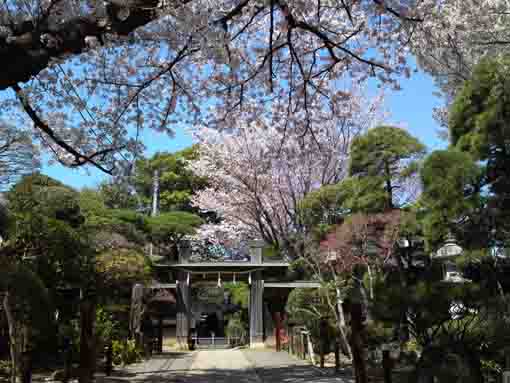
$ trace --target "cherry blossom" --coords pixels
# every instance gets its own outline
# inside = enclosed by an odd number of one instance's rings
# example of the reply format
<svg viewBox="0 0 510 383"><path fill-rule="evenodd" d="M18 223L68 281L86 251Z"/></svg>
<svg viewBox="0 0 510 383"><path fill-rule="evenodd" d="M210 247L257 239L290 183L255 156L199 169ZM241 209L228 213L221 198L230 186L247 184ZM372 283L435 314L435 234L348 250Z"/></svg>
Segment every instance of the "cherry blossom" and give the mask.
<svg viewBox="0 0 510 383"><path fill-rule="evenodd" d="M348 83L360 85L374 77L383 88L400 89L399 79L412 73L410 54L418 56L420 65L441 80L454 77L456 85L480 55L504 52L507 45L508 5L506 0L407 1L403 0L177 0L29 0L24 2L4 1L0 7L0 89L5 91L0 105L20 125L30 121L37 139L61 162L74 166L91 164L109 173L114 172L120 161L130 161L145 148L139 139L144 129L151 129L172 135L178 126L202 124L231 129L237 118L265 114L267 119L275 108L286 109L288 125L307 123L306 134L314 133L317 106L324 107L327 114L331 105L351 104L349 97L338 93Z"/></svg>
<svg viewBox="0 0 510 383"><path fill-rule="evenodd" d="M297 203L310 192L323 185L338 183L346 174L349 148L352 138L379 122L385 116L382 110L382 96L368 101L359 89L353 88L348 92L349 104L342 102L326 113L321 107L309 112L313 115L311 127L305 120L288 119L285 109L273 109L270 120L266 114L235 119L238 123L235 129L223 130L204 126L195 132L199 147L199 159L189 164L198 176L208 176L211 185L196 194L192 202L203 211L213 211L228 224L246 237L260 238L277 247L285 249L292 235L302 229L296 211ZM314 134L306 134L309 129Z"/></svg>

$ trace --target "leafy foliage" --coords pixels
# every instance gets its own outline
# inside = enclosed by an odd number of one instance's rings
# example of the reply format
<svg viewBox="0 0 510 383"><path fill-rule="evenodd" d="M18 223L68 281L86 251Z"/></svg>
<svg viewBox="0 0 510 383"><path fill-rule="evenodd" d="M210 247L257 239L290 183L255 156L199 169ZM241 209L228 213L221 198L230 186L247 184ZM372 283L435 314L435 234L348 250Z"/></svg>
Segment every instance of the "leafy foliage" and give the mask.
<svg viewBox="0 0 510 383"><path fill-rule="evenodd" d="M134 283L142 283L147 282L151 274L151 267L148 259L142 254L134 250L118 248L100 253L96 258L96 271L98 274L98 282L104 295L112 299L114 295L125 295L129 296L132 287Z"/></svg>
<svg viewBox="0 0 510 383"><path fill-rule="evenodd" d="M510 96L510 81L506 75L510 67L510 55L494 58L485 58L474 68L472 77L468 79L455 99L449 114L449 126L453 145L460 150L470 153L475 161L479 161L480 165L483 170L483 181L486 186L488 200L485 214L493 218L492 227L499 241L507 240L510 229L508 225L510 213L510 154L509 149L510 135L508 124L510 109L508 101Z"/></svg>
<svg viewBox="0 0 510 383"><path fill-rule="evenodd" d="M15 183L22 175L36 171L40 165L39 160L39 150L32 140L30 131L26 130L10 125L4 123L0 123L0 130L2 133L0 136L0 190L8 187Z"/></svg>
<svg viewBox="0 0 510 383"><path fill-rule="evenodd" d="M8 232L7 254L11 254L19 260L23 257L30 259L37 274L43 280L45 285L57 288L62 285L80 283L89 278L93 281L93 276L82 272L90 270L93 253L87 241L87 234L77 230L84 220L81 214L76 192L57 181L45 176L35 174L30 176L23 177L7 194L10 212L15 223Z"/></svg>
<svg viewBox="0 0 510 383"><path fill-rule="evenodd" d="M243 309L248 309L249 303L249 287L246 283L242 282L235 283L231 282L228 282L223 285L224 289L230 293L232 302L233 304L238 305Z"/></svg>
<svg viewBox="0 0 510 383"><path fill-rule="evenodd" d="M156 153L152 158L139 160L136 165L135 185L138 192L141 196L144 206L151 206L154 170L158 170L159 174L159 207L161 212L179 211L198 212L191 204L191 197L197 191L206 187L207 182L207 178L195 175L188 165L189 161L198 159L198 146L193 146L174 153Z"/></svg>
<svg viewBox="0 0 510 383"><path fill-rule="evenodd" d="M241 316L241 313L236 313L230 317L228 321L227 325L225 329L225 333L227 337L234 338L246 339L247 334L246 325Z"/></svg>
<svg viewBox="0 0 510 383"><path fill-rule="evenodd" d="M135 209L139 207L138 201L135 195L133 195L132 191L125 182L117 182L115 180L108 182L104 182L99 185L99 192L101 197L104 202L105 206L111 209Z"/></svg>
<svg viewBox="0 0 510 383"><path fill-rule="evenodd" d="M450 150L436 151L430 154L424 162L421 172L421 178L423 186L422 202L427 211L424 223L424 230L430 246L435 247L443 240L448 232L456 233L459 239L470 237L465 235L467 231L483 229L479 217L483 206L482 191L482 180L483 175L482 168L474 162L473 157L469 154L452 149ZM482 241L487 236L481 236L479 230L472 239L477 238Z"/></svg>
<svg viewBox="0 0 510 383"><path fill-rule="evenodd" d="M378 189L382 188L386 193L386 208L400 207L409 202L409 198L413 197L410 182L418 172L419 162L425 153L424 145L402 128L387 126L379 126L370 130L365 134L354 139L351 148L350 174L374 182L373 192L380 193Z"/></svg>
<svg viewBox="0 0 510 383"><path fill-rule="evenodd" d="M299 204L300 215L303 222L307 227L318 229L323 233L328 231L332 225L341 223L349 214L360 212L378 212L383 210L387 200L387 196L383 188L379 187L379 181L364 177L349 177L337 184L324 186L310 193L301 200Z"/></svg>
<svg viewBox="0 0 510 383"><path fill-rule="evenodd" d="M113 364L125 366L123 365L132 364L141 361L142 357L142 352L136 344L135 340L130 339L128 340L113 340L112 344L113 350Z"/></svg>
<svg viewBox="0 0 510 383"><path fill-rule="evenodd" d="M147 226L152 240L156 243L177 242L185 236L194 234L196 228L204 221L198 216L189 212L179 211L174 211L147 218Z"/></svg>
<svg viewBox="0 0 510 383"><path fill-rule="evenodd" d="M118 325L115 321L113 315L107 311L106 311L104 307L97 307L96 312L95 329L96 335L100 341L104 344L114 339L117 333L117 329Z"/></svg>
<svg viewBox="0 0 510 383"><path fill-rule="evenodd" d="M0 290L5 291L9 291L11 308L18 326L27 326L31 329L33 338L29 340L33 345L37 345L37 341L42 340L49 336L52 332L53 320L53 310L54 306L51 297L51 293L39 276L28 267L21 265L9 265L2 262L2 277L0 280Z"/></svg>

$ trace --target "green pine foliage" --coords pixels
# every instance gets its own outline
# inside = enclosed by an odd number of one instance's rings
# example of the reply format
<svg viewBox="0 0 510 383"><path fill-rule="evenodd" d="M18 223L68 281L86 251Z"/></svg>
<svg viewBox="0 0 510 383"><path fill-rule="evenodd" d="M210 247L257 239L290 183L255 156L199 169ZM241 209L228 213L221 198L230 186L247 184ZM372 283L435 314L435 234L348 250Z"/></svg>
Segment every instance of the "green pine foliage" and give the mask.
<svg viewBox="0 0 510 383"><path fill-rule="evenodd" d="M458 238L466 237L465 233L471 229L479 220L478 216L483 206L482 187L483 172L481 167L477 165L470 154L453 149L435 151L428 156L424 162L421 172L421 178L423 187L422 202L427 211L424 223L424 230L431 248L437 247L444 239L448 232L456 233ZM477 224L478 229L482 228Z"/></svg>
<svg viewBox="0 0 510 383"><path fill-rule="evenodd" d="M484 214L491 217L492 221L489 225L494 232L492 239L500 242L507 242L510 229L510 132L509 124L510 116L510 80L507 75L510 68L510 56L505 56L483 58L474 69L471 78L467 80L455 99L449 112L449 128L453 146L460 150L470 154L483 170L484 193L487 200Z"/></svg>
<svg viewBox="0 0 510 383"><path fill-rule="evenodd" d="M386 192L386 208L398 207L401 203L396 197L398 190L404 188L406 181L418 173L420 162L426 151L423 144L404 129L390 126L379 126L369 130L366 134L355 138L352 143L350 155L350 175L371 181ZM376 187L375 192L380 193Z"/></svg>
<svg viewBox="0 0 510 383"><path fill-rule="evenodd" d="M136 188L141 196L144 206L150 206L152 200L153 170L158 170L160 175L159 178L160 191L159 204L160 210L164 212L175 211L183 211L196 212L196 209L191 206L191 198L193 193L203 188L207 185L207 180L201 177L196 176L188 166L188 162L198 158L198 146L193 146L174 153L169 153L165 152L157 153L151 158L141 160L137 162L135 180Z"/></svg>

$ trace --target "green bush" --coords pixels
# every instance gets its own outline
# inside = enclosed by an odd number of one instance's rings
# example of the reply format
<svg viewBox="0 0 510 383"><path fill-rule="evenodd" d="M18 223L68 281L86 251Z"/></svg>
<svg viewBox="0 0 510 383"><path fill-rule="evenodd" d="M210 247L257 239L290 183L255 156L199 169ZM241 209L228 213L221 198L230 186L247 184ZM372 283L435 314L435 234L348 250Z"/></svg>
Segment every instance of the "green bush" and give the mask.
<svg viewBox="0 0 510 383"><path fill-rule="evenodd" d="M502 368L500 364L493 360L480 359L482 372L486 375L496 375L496 376L502 373Z"/></svg>
<svg viewBox="0 0 510 383"><path fill-rule="evenodd" d="M390 342L392 337L392 328L386 326L383 322L372 320L368 321L366 329L368 341L370 346L377 347L384 343Z"/></svg>
<svg viewBox="0 0 510 383"><path fill-rule="evenodd" d="M0 360L0 376L10 376L11 368L11 361L9 360Z"/></svg>
<svg viewBox="0 0 510 383"><path fill-rule="evenodd" d="M239 313L235 313L229 320L225 330L227 337L234 338L239 338L243 339L246 337L247 333L244 322L242 321L241 314Z"/></svg>
<svg viewBox="0 0 510 383"><path fill-rule="evenodd" d="M113 315L107 311L102 307L98 307L96 311L96 334L98 338L102 343L106 343L114 339L117 332L117 324L114 320Z"/></svg>
<svg viewBox="0 0 510 383"><path fill-rule="evenodd" d="M137 346L134 340L124 340L120 341L115 339L112 343L113 359L113 363L116 365L125 365L134 363L138 362L142 360L142 352Z"/></svg>

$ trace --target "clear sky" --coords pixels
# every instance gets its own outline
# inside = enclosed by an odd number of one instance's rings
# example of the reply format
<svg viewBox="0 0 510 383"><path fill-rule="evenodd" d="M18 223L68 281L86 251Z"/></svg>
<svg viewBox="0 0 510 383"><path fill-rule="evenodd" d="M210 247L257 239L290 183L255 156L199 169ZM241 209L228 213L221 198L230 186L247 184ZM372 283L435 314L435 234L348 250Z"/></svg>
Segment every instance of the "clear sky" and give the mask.
<svg viewBox="0 0 510 383"><path fill-rule="evenodd" d="M386 107L391 113L390 122L404 124L412 134L416 136L431 150L438 149L447 145L446 143L438 138L439 127L432 116L433 108L441 104L441 100L434 95L435 87L431 77L421 72L414 74L411 78L402 80L401 84L402 90L397 92L386 92ZM68 169L58 165L44 167L42 172L75 188L94 187L108 177L99 171L90 168L86 169ZM145 154L149 156L158 151L176 151L192 145L192 137L179 127L174 138L170 138L165 135L149 131L145 132L142 139L147 149Z"/></svg>

